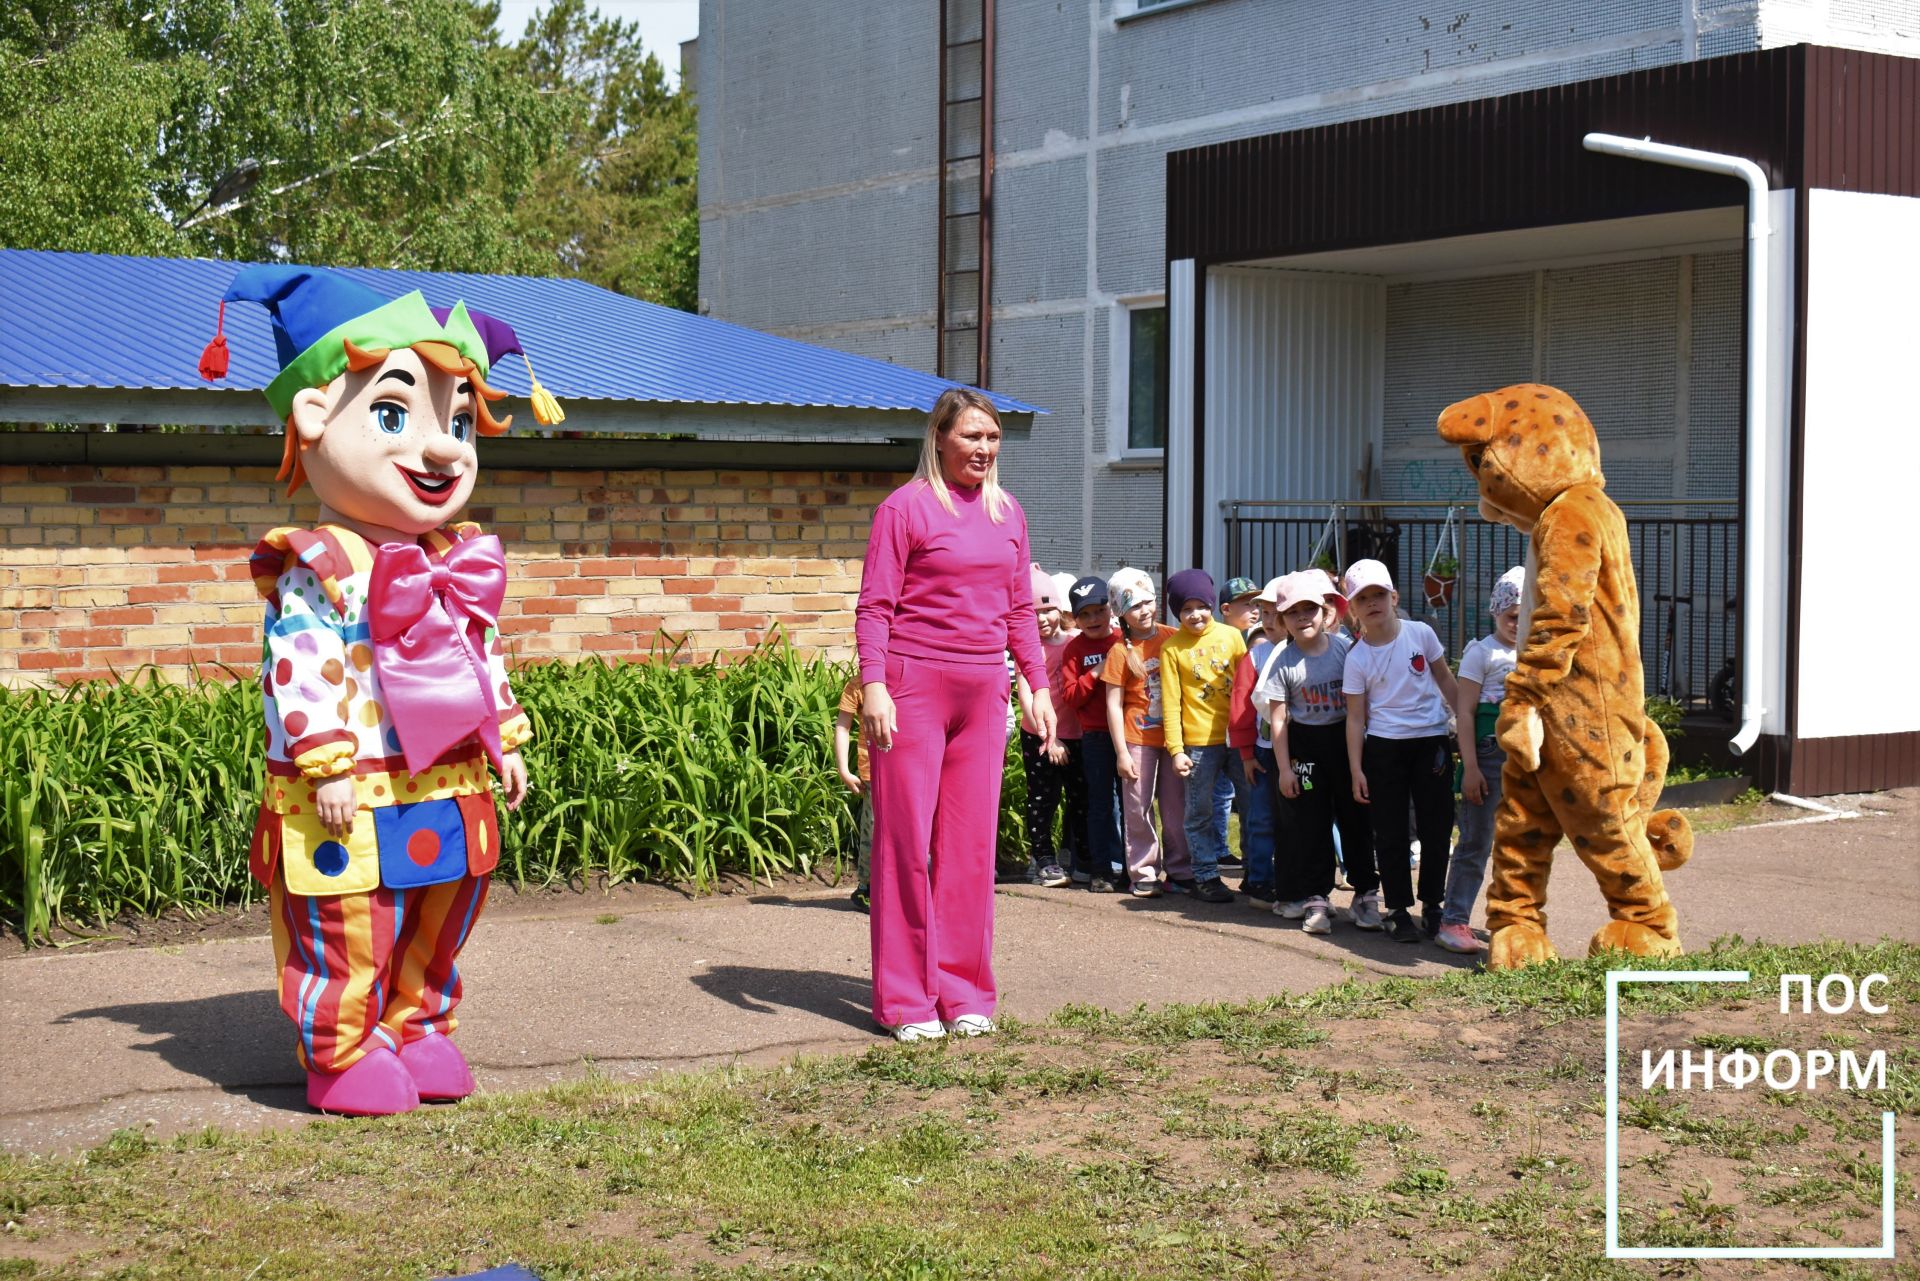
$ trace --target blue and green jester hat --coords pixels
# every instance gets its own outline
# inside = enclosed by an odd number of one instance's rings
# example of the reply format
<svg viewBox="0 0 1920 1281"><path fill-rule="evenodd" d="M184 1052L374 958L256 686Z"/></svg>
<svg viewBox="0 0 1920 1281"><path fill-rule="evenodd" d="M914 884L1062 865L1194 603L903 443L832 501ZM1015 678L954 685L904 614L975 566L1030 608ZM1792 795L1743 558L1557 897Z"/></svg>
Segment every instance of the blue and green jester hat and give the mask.
<svg viewBox="0 0 1920 1281"><path fill-rule="evenodd" d="M364 351L392 350L425 341L444 344L472 363L483 381L500 358L511 353L527 358L513 329L505 322L458 302L449 308L431 308L418 290L390 300L336 271L308 266L252 265L236 274L222 298L216 334L202 353L199 372L210 382L225 376L230 361L223 330L226 302L260 302L269 311L280 371L264 392L278 419L287 420L296 394L306 388L324 387L349 369L348 344ZM559 404L538 381L527 363L535 421L549 427L565 420Z"/></svg>

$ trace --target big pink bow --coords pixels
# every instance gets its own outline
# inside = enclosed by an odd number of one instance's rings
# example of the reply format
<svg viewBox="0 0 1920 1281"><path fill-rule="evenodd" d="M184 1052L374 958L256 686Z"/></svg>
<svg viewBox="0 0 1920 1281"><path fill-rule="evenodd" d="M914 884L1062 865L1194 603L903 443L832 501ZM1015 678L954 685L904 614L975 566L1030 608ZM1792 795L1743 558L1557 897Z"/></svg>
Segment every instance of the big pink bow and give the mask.
<svg viewBox="0 0 1920 1281"><path fill-rule="evenodd" d="M417 544L390 543L380 546L373 565L368 600L375 671L410 774L433 765L446 751L476 734L497 770L503 765L496 707L483 651L485 629L494 626L504 596L506 565L500 539L490 535L453 544L443 559L433 563Z"/></svg>

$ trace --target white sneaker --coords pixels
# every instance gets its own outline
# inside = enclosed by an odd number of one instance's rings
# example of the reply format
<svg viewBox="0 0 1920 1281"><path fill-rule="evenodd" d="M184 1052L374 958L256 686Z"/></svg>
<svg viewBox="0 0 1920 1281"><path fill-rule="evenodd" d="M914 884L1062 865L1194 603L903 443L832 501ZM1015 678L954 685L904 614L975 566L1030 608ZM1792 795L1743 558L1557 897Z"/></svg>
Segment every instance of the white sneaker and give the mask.
<svg viewBox="0 0 1920 1281"><path fill-rule="evenodd" d="M1303 933L1319 935L1331 934L1332 930L1331 909L1326 899L1317 897L1308 901L1302 924Z"/></svg>
<svg viewBox="0 0 1920 1281"><path fill-rule="evenodd" d="M1058 888L1071 883L1068 874L1056 863L1050 863L1039 868L1034 880L1035 885L1047 888Z"/></svg>
<svg viewBox="0 0 1920 1281"><path fill-rule="evenodd" d="M1295 901L1277 901L1272 910L1275 915L1292 920L1298 920L1306 915L1310 900L1299 900Z"/></svg>
<svg viewBox="0 0 1920 1281"><path fill-rule="evenodd" d="M941 1022L936 1020L896 1025L881 1025L898 1041L904 1043L941 1039L946 1035L946 1029Z"/></svg>
<svg viewBox="0 0 1920 1281"><path fill-rule="evenodd" d="M1361 930L1377 931L1383 929L1383 913L1380 892L1376 890L1363 895L1356 895L1350 907L1350 912L1354 925Z"/></svg>
<svg viewBox="0 0 1920 1281"><path fill-rule="evenodd" d="M989 1017L978 1014L966 1014L944 1024L945 1030L955 1035L971 1037L991 1034L998 1030Z"/></svg>

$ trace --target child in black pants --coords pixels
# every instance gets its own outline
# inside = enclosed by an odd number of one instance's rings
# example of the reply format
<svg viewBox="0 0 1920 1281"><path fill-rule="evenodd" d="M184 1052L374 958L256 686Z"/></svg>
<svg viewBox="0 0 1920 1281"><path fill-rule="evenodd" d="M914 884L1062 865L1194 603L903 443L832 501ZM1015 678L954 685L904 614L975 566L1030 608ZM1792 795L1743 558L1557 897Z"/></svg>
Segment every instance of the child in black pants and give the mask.
<svg viewBox="0 0 1920 1281"><path fill-rule="evenodd" d="M1395 612L1398 599L1386 566L1377 560L1361 560L1349 568L1343 582L1353 611L1365 630L1346 658L1343 685L1349 708L1346 738L1355 800L1370 807L1374 850L1388 910L1387 929L1396 941L1415 943L1436 933L1441 922L1454 813L1448 710L1455 700L1456 686L1436 633L1424 622L1400 619ZM1410 871L1409 796L1422 849L1418 891L1424 920L1417 926L1410 916L1415 894Z"/></svg>
<svg viewBox="0 0 1920 1281"><path fill-rule="evenodd" d="M1322 570L1306 570L1272 581L1260 599L1272 602L1288 642L1274 656L1252 695L1255 707L1268 715L1276 769L1281 836L1276 859L1277 916L1301 920L1304 933L1330 934L1333 920L1328 898L1335 884L1335 831L1338 826L1355 894L1349 912L1357 929L1382 929L1378 875L1374 868L1367 808L1354 802L1346 746L1347 705L1343 692L1345 661L1353 642L1336 630L1348 604Z"/></svg>

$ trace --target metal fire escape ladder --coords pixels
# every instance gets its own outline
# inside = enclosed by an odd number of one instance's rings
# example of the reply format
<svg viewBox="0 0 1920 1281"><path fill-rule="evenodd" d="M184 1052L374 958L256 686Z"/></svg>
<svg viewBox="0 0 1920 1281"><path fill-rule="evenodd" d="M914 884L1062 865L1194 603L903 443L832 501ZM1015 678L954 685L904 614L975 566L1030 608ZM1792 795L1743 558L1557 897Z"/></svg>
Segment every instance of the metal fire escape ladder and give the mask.
<svg viewBox="0 0 1920 1281"><path fill-rule="evenodd" d="M994 91L994 0L939 0L940 39L938 174L939 224L936 313L936 374L986 387L989 382Z"/></svg>

